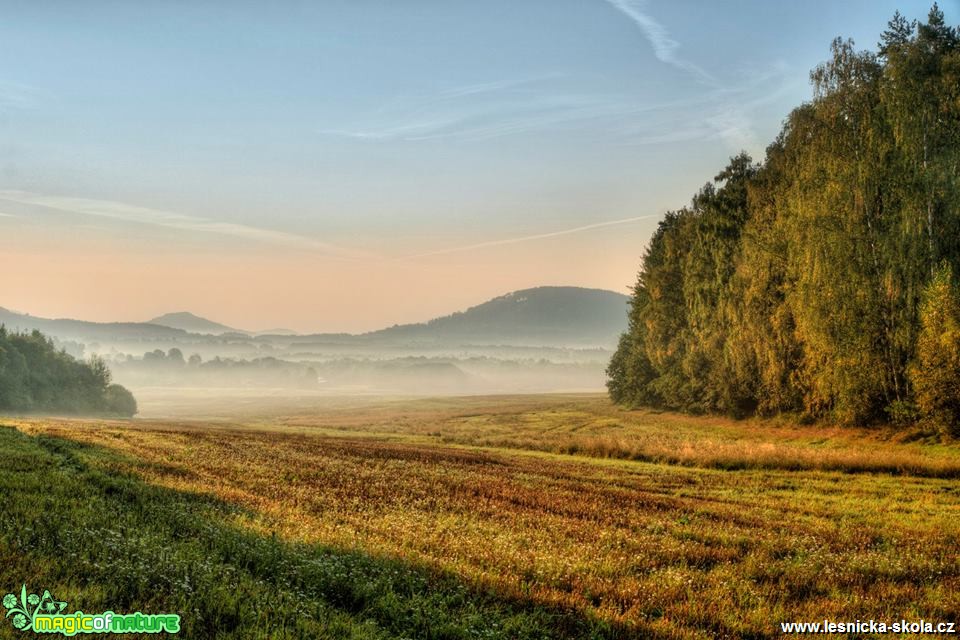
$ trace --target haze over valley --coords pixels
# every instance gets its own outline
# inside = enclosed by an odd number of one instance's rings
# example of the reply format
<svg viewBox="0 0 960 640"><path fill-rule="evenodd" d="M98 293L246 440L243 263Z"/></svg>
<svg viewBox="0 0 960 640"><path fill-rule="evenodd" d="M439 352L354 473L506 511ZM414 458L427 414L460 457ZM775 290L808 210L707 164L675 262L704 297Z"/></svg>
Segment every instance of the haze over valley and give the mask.
<svg viewBox="0 0 960 640"><path fill-rule="evenodd" d="M139 398L168 397L176 389L222 395L246 388L277 394L393 394L422 395L511 392L602 391L605 367L626 324L626 296L615 292L573 287L541 287L509 293L458 312L419 324L399 325L361 334L328 333L298 334L288 331L264 332L243 331L187 312L174 312L140 323L100 323L71 319L47 319L0 309L0 323L15 331L39 330L52 338L57 347L80 359L98 356L106 360L115 381L131 389Z"/></svg>

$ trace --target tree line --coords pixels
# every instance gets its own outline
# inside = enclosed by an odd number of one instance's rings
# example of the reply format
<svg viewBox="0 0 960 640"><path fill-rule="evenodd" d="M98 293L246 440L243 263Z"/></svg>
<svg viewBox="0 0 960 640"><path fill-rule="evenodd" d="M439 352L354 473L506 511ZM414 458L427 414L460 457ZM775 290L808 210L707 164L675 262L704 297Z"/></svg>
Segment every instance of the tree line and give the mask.
<svg viewBox="0 0 960 640"><path fill-rule="evenodd" d="M102 359L94 357L85 362L76 359L54 345L53 341L36 330L31 333L9 332L0 324L0 412L57 412L81 414L100 414L131 416L137 413L137 404L133 395L121 385L111 383L111 372Z"/></svg>
<svg viewBox="0 0 960 640"><path fill-rule="evenodd" d="M186 358L180 348L174 347L165 352L161 349L145 352L142 357L127 356L114 358L110 364L126 381L146 386L239 387L253 386L310 389L318 386L318 374L315 368L306 363L286 361L269 356L250 359L222 358L218 356L204 362L199 354L195 353Z"/></svg>
<svg viewBox="0 0 960 640"><path fill-rule="evenodd" d="M855 50L852 40L834 40L831 58L812 71L813 98L791 112L761 164L742 153L695 195L690 205L665 215L646 250L630 304L628 326L608 367L608 389L614 402L698 412L719 412L738 416L788 413L846 423L927 423L942 430L960 431L960 218L960 29L946 25L943 12L934 4L925 22L909 21L897 13L883 33L876 52Z"/></svg>

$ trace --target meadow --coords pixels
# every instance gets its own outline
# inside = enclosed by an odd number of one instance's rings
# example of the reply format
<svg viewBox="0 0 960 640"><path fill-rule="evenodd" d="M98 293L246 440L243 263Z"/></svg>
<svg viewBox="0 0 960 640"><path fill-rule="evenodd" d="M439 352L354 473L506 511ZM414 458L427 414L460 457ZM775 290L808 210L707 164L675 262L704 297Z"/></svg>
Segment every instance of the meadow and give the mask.
<svg viewBox="0 0 960 640"><path fill-rule="evenodd" d="M178 408L144 403L149 418L125 421L6 417L0 430L0 584L10 591L24 582L52 592L76 609L181 613L185 638L778 638L780 621L855 620L960 620L960 485L960 449L915 433L796 425L787 421L733 420L619 409L599 394L552 395L421 399L312 397L245 403L198 400Z"/></svg>

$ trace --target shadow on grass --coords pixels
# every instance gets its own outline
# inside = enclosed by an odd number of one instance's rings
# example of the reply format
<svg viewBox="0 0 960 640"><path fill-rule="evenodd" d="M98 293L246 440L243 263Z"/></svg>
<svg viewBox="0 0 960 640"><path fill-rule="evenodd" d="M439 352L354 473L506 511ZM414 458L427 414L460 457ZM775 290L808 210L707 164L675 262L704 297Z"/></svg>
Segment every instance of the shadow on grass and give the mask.
<svg viewBox="0 0 960 640"><path fill-rule="evenodd" d="M47 589L70 604L66 611L179 613L183 638L513 638L605 638L652 637L647 630L622 628L597 620L577 611L552 609L534 601L517 599L464 583L452 574L352 550L291 543L257 534L229 522L244 514L241 509L210 497L158 487L116 470L122 458L107 449L48 436L28 436L10 427L0 427L0 594L18 590L23 582L32 590ZM15 637L9 621L0 620L0 637Z"/></svg>

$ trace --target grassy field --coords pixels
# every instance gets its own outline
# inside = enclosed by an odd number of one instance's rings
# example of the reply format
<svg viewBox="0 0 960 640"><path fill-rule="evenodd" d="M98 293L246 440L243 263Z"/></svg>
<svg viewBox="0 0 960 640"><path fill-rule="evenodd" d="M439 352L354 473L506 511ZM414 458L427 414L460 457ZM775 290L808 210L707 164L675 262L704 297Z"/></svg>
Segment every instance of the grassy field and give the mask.
<svg viewBox="0 0 960 640"><path fill-rule="evenodd" d="M849 430L623 411L596 394L432 399L316 398L250 405L193 403L178 415L127 422L6 418L0 431L0 583L11 591L23 582L49 589L74 608L179 612L183 617L183 638L308 638L706 638L779 637L779 622L812 620L960 620L960 449L882 431Z"/></svg>

